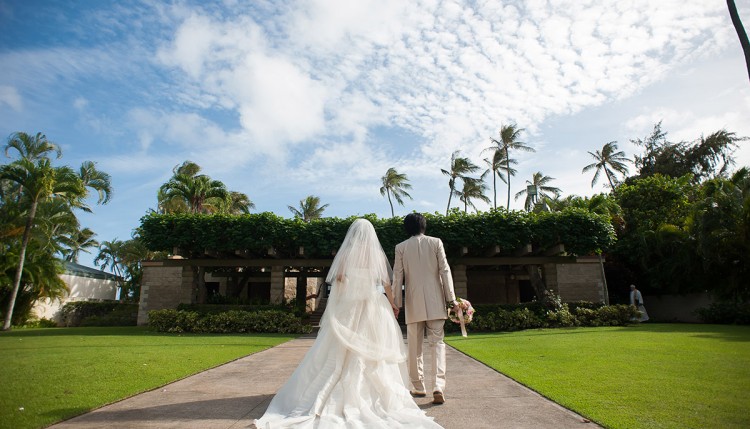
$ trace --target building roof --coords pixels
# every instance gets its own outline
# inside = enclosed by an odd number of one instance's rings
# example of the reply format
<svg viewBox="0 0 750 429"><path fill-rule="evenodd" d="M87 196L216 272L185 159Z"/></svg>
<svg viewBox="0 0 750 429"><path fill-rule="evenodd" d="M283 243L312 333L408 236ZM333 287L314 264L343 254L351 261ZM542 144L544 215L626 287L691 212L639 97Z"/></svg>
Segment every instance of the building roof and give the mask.
<svg viewBox="0 0 750 429"><path fill-rule="evenodd" d="M84 277L117 281L122 279L114 274L108 273L102 270L97 269L85 266L75 263L67 261L64 261L64 274L74 275L80 277Z"/></svg>

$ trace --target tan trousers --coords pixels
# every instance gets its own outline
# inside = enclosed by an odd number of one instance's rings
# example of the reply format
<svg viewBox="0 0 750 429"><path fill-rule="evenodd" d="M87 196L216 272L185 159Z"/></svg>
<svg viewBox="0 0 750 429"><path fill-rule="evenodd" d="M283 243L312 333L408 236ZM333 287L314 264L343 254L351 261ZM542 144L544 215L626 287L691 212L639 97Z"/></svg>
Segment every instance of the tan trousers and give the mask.
<svg viewBox="0 0 750 429"><path fill-rule="evenodd" d="M433 386L433 391L443 392L446 382L446 356L444 338L444 319L416 322L407 324L408 359L409 375L415 391L425 392L425 385ZM425 331L428 351L427 356L431 361L429 366L430 372L425 379L424 372L423 343L425 339Z"/></svg>

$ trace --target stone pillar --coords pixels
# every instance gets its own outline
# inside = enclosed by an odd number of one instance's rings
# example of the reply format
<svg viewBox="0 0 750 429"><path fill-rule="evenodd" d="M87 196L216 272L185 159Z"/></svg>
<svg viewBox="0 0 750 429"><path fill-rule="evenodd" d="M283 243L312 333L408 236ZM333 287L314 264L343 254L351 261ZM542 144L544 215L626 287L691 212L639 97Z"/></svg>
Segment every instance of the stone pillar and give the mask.
<svg viewBox="0 0 750 429"><path fill-rule="evenodd" d="M270 296L270 302L273 304L281 304L284 298L285 291L284 272L284 266L272 266L271 269Z"/></svg>
<svg viewBox="0 0 750 429"><path fill-rule="evenodd" d="M148 323L148 312L151 310L157 310L171 308L176 308L178 304L191 302L191 292L189 284L186 289L183 279L183 267L143 266L143 273L138 315L137 321L138 325L144 325Z"/></svg>
<svg viewBox="0 0 750 429"><path fill-rule="evenodd" d="M457 297L469 299L468 294L468 280L466 272L466 265L457 265L452 267L451 268L452 275L454 286L454 290Z"/></svg>

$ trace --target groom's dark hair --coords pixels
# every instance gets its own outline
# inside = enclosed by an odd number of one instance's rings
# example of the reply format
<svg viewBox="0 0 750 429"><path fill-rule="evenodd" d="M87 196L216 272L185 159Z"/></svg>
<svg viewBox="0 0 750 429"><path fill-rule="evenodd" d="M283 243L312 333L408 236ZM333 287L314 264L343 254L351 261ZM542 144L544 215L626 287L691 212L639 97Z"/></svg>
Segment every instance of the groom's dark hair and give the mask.
<svg viewBox="0 0 750 429"><path fill-rule="evenodd" d="M404 219L404 227L406 232L411 236L417 235L426 231L426 220L422 214L418 213L409 213Z"/></svg>

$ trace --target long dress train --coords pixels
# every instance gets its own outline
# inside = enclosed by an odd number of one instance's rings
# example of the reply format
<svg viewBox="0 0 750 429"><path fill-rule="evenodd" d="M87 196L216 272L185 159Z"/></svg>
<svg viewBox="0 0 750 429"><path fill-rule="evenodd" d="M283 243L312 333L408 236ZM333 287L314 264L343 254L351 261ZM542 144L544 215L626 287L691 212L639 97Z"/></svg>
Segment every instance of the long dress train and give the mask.
<svg viewBox="0 0 750 429"><path fill-rule="evenodd" d="M408 378L405 361L406 351L402 335L387 298L378 291L375 285L361 283L371 281L367 273L348 272L346 282L334 283L326 310L321 321L321 327L316 340L292 375L272 400L263 417L255 422L256 427L265 429L286 428L441 428L416 405L407 388Z"/></svg>

